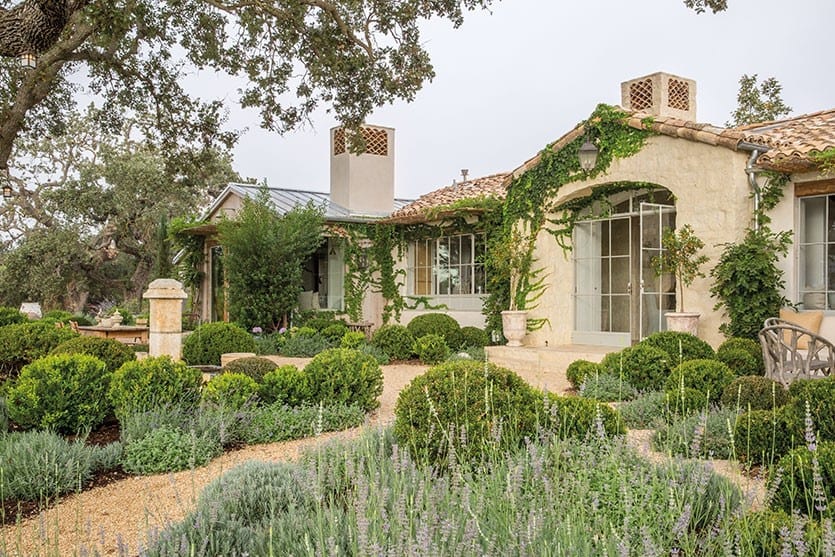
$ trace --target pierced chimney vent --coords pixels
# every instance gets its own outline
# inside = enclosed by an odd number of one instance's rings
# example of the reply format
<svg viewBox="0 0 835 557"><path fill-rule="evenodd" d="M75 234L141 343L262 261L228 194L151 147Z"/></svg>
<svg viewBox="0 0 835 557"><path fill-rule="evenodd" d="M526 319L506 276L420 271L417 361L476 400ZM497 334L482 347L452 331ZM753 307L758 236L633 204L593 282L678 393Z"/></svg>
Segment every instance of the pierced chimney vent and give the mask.
<svg viewBox="0 0 835 557"><path fill-rule="evenodd" d="M650 109L653 104L652 81L649 79L632 82L629 87L629 99L632 110L643 111Z"/></svg>
<svg viewBox="0 0 835 557"><path fill-rule="evenodd" d="M628 110L646 113L658 117L673 117L688 121L696 121L696 84L693 80L660 72L621 83L622 101L623 107Z"/></svg>
<svg viewBox="0 0 835 557"><path fill-rule="evenodd" d="M388 156L388 134L385 129L381 129L366 127L362 127L361 130L366 146L366 148L363 154L382 156ZM333 135L333 155L339 155L347 152L347 138L345 128L334 128Z"/></svg>

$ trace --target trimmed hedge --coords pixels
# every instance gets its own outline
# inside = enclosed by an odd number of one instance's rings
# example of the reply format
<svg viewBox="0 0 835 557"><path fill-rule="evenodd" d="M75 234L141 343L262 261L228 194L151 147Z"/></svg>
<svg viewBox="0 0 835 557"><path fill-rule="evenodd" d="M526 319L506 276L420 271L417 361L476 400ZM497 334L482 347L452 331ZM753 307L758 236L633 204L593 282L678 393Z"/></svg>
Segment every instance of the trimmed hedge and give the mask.
<svg viewBox="0 0 835 557"><path fill-rule="evenodd" d="M65 433L76 433L85 429L91 429L101 424L111 411L107 396L111 375L104 362L92 356L81 354L63 354L43 358L25 366L6 394L9 416L18 425L25 428L55 429Z"/></svg>
<svg viewBox="0 0 835 557"><path fill-rule="evenodd" d="M202 383L202 374L197 368L191 368L181 362L175 362L168 356L160 356L127 363L113 374L108 395L109 399L115 410L116 416L120 419L128 413L139 412L163 405L177 405L185 407L194 407L199 402Z"/></svg>
<svg viewBox="0 0 835 557"><path fill-rule="evenodd" d="M632 386L641 391L652 391L661 389L668 375L669 370L670 358L668 354L659 348L650 345L638 344L620 352L608 354L600 364L601 370L617 376L622 375Z"/></svg>
<svg viewBox="0 0 835 557"><path fill-rule="evenodd" d="M829 502L835 500L835 443L825 442L818 444L814 452L805 447L795 448L781 458L777 466L773 467L769 475L769 487L774 490L776 479L780 478L771 502L771 507L790 513L797 511L810 517L831 516L831 509L827 508ZM815 493L815 473L819 474L819 498ZM817 459L817 470L814 469L813 462Z"/></svg>
<svg viewBox="0 0 835 557"><path fill-rule="evenodd" d="M461 348L472 347L478 347L482 348L488 345L490 342L489 336L485 330L478 327L470 326L465 326L460 329L461 344Z"/></svg>
<svg viewBox="0 0 835 557"><path fill-rule="evenodd" d="M421 362L425 364L432 365L440 363L447 359L450 354L450 349L443 336L435 334L427 334L415 340L414 350Z"/></svg>
<svg viewBox="0 0 835 557"><path fill-rule="evenodd" d="M450 464L450 451L452 447L458 459L476 463L495 451L519 444L527 433L535 431L537 420L537 409L542 406L542 396L516 374L493 364L459 360L445 363L431 368L424 374L415 378L399 395L395 408L394 435L400 445L408 449L413 459L444 467Z"/></svg>
<svg viewBox="0 0 835 557"><path fill-rule="evenodd" d="M257 383L262 383L266 375L278 367L276 363L266 358L260 357L247 357L234 360L228 363L224 368L224 373L238 373L246 375L253 379Z"/></svg>
<svg viewBox="0 0 835 557"><path fill-rule="evenodd" d="M733 372L723 363L716 360L701 359L686 361L675 368L667 379L665 389L669 392L677 392L683 387L697 390L707 395L711 402L718 402L726 386L736 378Z"/></svg>
<svg viewBox="0 0 835 557"><path fill-rule="evenodd" d="M0 379L4 376L13 377L26 365L49 354L55 347L64 342L79 336L69 328L56 328L54 324L43 320L9 325L0 328Z"/></svg>
<svg viewBox="0 0 835 557"><path fill-rule="evenodd" d="M734 427L734 437L737 456L740 461L753 465L770 465L775 462L793 446L802 442L802 437L794 432L795 427L791 424L791 418L787 412L785 407L774 410L756 410L738 415Z"/></svg>
<svg viewBox="0 0 835 557"><path fill-rule="evenodd" d="M406 326L416 340L428 334L436 334L443 337L448 347L455 350L461 347L462 339L460 326L456 320L448 315L440 313L427 313L416 316Z"/></svg>
<svg viewBox="0 0 835 557"><path fill-rule="evenodd" d="M202 400L221 406L237 410L243 407L256 398L259 391L259 384L251 377L242 373L232 373L226 372L212 378L203 388Z"/></svg>
<svg viewBox="0 0 835 557"><path fill-rule="evenodd" d="M136 356L133 348L117 340L86 336L80 336L66 341L58 345L51 351L51 355L62 354L85 354L97 357L106 364L108 371L114 372L127 362L135 360Z"/></svg>
<svg viewBox="0 0 835 557"><path fill-rule="evenodd" d="M669 355L668 368L673 369L685 361L697 359L715 359L715 353L712 347L706 342L691 334L673 331L662 331L650 335L641 341L639 345L651 346L662 350Z"/></svg>
<svg viewBox="0 0 835 557"><path fill-rule="evenodd" d="M587 377L598 374L604 370L601 365L597 363L585 360L575 360L566 368L566 375L568 380L575 389L579 389Z"/></svg>
<svg viewBox="0 0 835 557"><path fill-rule="evenodd" d="M728 363L727 360L731 359L731 354L738 350L742 350L749 354L755 363L755 367L751 372L743 374L738 373L738 375L764 375L764 368L762 348L757 341L747 338L734 337L726 340L721 344L717 350L716 355L719 360ZM735 371L733 367L729 365Z"/></svg>
<svg viewBox="0 0 835 557"><path fill-rule="evenodd" d="M783 406L789 402L789 393L779 382L760 376L744 376L736 379L726 386L721 398L722 404L729 407L739 407L742 411L755 410L769 410L773 408Z"/></svg>
<svg viewBox="0 0 835 557"><path fill-rule="evenodd" d="M393 360L407 360L412 357L415 338L413 334L404 326L396 324L382 326L373 334L371 344L381 349Z"/></svg>
<svg viewBox="0 0 835 557"><path fill-rule="evenodd" d="M357 405L367 412L377 408L383 387L383 378L381 368L373 356L354 350L339 348L334 348L323 351L312 359L304 369L311 400L315 404L334 404Z"/></svg>
<svg viewBox="0 0 835 557"><path fill-rule="evenodd" d="M7 326L7 325L23 323L28 321L28 317L18 310L18 309L10 307L0 306L0 327Z"/></svg>
<svg viewBox="0 0 835 557"><path fill-rule="evenodd" d="M185 338L183 345L183 359L190 365L221 365L221 355L225 353L242 352L256 352L257 348L256 342L250 333L236 324L223 322L214 322L201 325Z"/></svg>

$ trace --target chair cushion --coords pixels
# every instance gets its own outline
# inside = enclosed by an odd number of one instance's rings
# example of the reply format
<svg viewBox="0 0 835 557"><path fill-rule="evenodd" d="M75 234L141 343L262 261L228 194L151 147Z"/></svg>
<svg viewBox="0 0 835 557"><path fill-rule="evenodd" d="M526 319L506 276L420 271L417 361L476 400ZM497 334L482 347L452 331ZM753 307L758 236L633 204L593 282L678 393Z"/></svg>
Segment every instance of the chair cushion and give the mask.
<svg viewBox="0 0 835 557"><path fill-rule="evenodd" d="M782 308L779 313L779 318L793 324L808 330L814 334L818 334L823 316L823 311L811 311L797 312L790 308ZM798 349L808 349L808 339L805 335L798 339ZM790 342L791 336L791 332L787 330L784 334L784 342Z"/></svg>

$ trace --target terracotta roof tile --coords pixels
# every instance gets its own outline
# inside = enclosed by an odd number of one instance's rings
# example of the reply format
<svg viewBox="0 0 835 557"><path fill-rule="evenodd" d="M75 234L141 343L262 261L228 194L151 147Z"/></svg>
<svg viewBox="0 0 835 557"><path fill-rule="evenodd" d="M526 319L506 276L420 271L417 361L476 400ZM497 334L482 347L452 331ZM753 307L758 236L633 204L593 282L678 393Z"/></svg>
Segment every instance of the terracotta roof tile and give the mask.
<svg viewBox="0 0 835 557"><path fill-rule="evenodd" d="M670 117L656 117L643 113L626 111L625 124L637 129L648 129L662 135L690 140L738 151L742 142L767 147L767 151L760 156L757 162L758 166L784 172L810 171L815 165L810 154L835 147L835 108L779 121L762 123L734 128L721 128L711 124L692 122ZM581 124L550 145L553 150L558 150L586 132ZM538 164L541 155L537 154L511 172L506 180L505 187L513 180Z"/></svg>
<svg viewBox="0 0 835 557"><path fill-rule="evenodd" d="M503 199L507 193L503 184L508 174L504 173L495 174L458 183L422 195L418 199L396 211L388 218L383 221L406 224L426 221L430 211L445 207L461 200L491 197L498 199ZM432 217L445 216L441 214Z"/></svg>
<svg viewBox="0 0 835 557"><path fill-rule="evenodd" d="M751 143L764 144L771 148L758 158L758 164L772 169L787 172L796 172L810 170L816 167L811 155L816 154L835 147L835 108L778 121L761 123L735 128L744 134L745 140Z"/></svg>

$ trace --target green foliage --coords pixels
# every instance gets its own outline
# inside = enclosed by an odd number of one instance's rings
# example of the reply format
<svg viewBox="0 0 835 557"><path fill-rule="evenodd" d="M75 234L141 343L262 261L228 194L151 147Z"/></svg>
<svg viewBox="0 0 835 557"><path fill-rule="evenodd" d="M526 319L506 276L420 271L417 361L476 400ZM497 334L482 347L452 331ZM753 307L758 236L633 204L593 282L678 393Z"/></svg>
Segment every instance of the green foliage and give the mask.
<svg viewBox="0 0 835 557"><path fill-rule="evenodd" d="M285 405L291 407L295 407L311 403L313 399L307 376L303 371L292 365L285 365L275 369L264 376L263 383L259 392L259 397L267 404Z"/></svg>
<svg viewBox="0 0 835 557"><path fill-rule="evenodd" d="M338 343L347 332L349 332L348 326L341 322L334 322L334 323L325 328L321 332L321 334L332 343Z"/></svg>
<svg viewBox="0 0 835 557"><path fill-rule="evenodd" d="M191 368L181 362L175 362L168 356L150 357L137 361L128 362L113 374L108 396L117 416L121 422L128 413L134 413L165 405L176 404L193 408L199 400L202 383L202 374L197 368Z"/></svg>
<svg viewBox="0 0 835 557"><path fill-rule="evenodd" d="M566 368L566 377L575 389L579 389L587 377L592 375L599 374L602 369L600 364L585 360L575 360Z"/></svg>
<svg viewBox="0 0 835 557"><path fill-rule="evenodd" d="M202 396L203 400L220 406L237 410L254 401L259 391L259 384L251 377L242 373L225 372L214 377L204 386Z"/></svg>
<svg viewBox="0 0 835 557"><path fill-rule="evenodd" d="M652 438L652 443L655 450L668 454L680 455L691 458L706 458L729 459L735 457L731 433L733 425L737 417L736 411L731 408L722 408L706 413L702 412L688 416L681 420L664 427L657 429Z"/></svg>
<svg viewBox="0 0 835 557"><path fill-rule="evenodd" d="M669 410L667 417L668 421L676 419L683 416L688 416L702 411L706 412L710 409L712 405L705 392L692 387L685 387L680 385L674 390L666 390L665 395L667 399Z"/></svg>
<svg viewBox="0 0 835 557"><path fill-rule="evenodd" d="M696 359L712 359L716 356L713 348L707 343L695 336L688 333L673 331L664 331L650 334L638 344L653 346L666 352L669 358L668 365L670 370L685 361Z"/></svg>
<svg viewBox="0 0 835 557"><path fill-rule="evenodd" d="M4 501L24 500L35 501L45 500L69 492L79 490L91 478L96 461L90 449L84 446L83 441L70 442L52 431L29 431L0 436L0 463L2 463L2 493Z"/></svg>
<svg viewBox="0 0 835 557"><path fill-rule="evenodd" d="M789 402L789 393L780 383L761 376L743 376L736 379L726 386L721 398L722 404L727 407L737 407L743 411L749 410L770 410L774 408L783 406Z"/></svg>
<svg viewBox="0 0 835 557"><path fill-rule="evenodd" d="M689 287L697 277L704 277L699 268L709 260L704 254L698 255L704 247L704 242L695 235L691 225L687 224L677 230L669 228L664 231L662 238L662 244L663 250L659 256L653 257L651 264L654 271L659 276L665 273L672 273L676 278L676 284L678 289L679 311L684 313L684 287Z"/></svg>
<svg viewBox="0 0 835 557"><path fill-rule="evenodd" d="M120 432L122 442L126 447L140 441L159 429L165 428L200 439L202 443L224 447L240 441L238 422L246 419L247 407L237 411L213 404L199 404L174 402L165 404L159 404L144 410L130 411L120 418Z"/></svg>
<svg viewBox="0 0 835 557"><path fill-rule="evenodd" d="M638 429L653 429L664 423L669 411L670 400L666 393L656 391L654 392L649 392L639 396L633 400L625 402L617 407L626 427Z"/></svg>
<svg viewBox="0 0 835 557"><path fill-rule="evenodd" d="M110 383L111 375L103 361L92 356L80 354L65 354L45 357L25 366L6 393L9 415L14 422L25 428L53 428L64 433L74 433L95 427L104 421L111 409L107 400L107 391Z"/></svg>
<svg viewBox="0 0 835 557"><path fill-rule="evenodd" d="M425 364L432 365L437 364L447 359L450 354L450 350L443 337L440 335L430 333L419 337L415 342L413 350L417 355L420 361Z"/></svg>
<svg viewBox="0 0 835 557"><path fill-rule="evenodd" d="M339 342L339 347L344 348L361 350L367 343L366 334L360 331L349 331L344 333Z"/></svg>
<svg viewBox="0 0 835 557"><path fill-rule="evenodd" d="M789 386L790 401L786 408L791 420L796 437L800 438L804 429L804 425L806 414L806 405L808 401L811 418L821 440L830 441L835 441L835 378L829 377L821 379L795 381Z"/></svg>
<svg viewBox="0 0 835 557"><path fill-rule="evenodd" d="M294 322L300 328L309 328L319 332L332 325L337 324L344 324L344 322L336 320L333 315L325 316L316 316L323 312L314 312L311 317L304 319L300 319L298 323Z"/></svg>
<svg viewBox="0 0 835 557"><path fill-rule="evenodd" d="M221 446L213 439L207 436L198 436L193 431L187 432L168 426L163 426L152 431L142 438L127 444L124 449L123 466L126 471L133 474L146 475L197 468L206 464L221 452Z"/></svg>
<svg viewBox="0 0 835 557"><path fill-rule="evenodd" d="M810 555L826 553L824 549L830 541L829 534L822 532L821 523L815 520L808 520L798 515L793 515L781 510L764 509L759 511L743 513L733 524L733 529L739 533L735 536L739 541L739 555L762 556L775 556L788 553L787 547L808 547Z"/></svg>
<svg viewBox="0 0 835 557"><path fill-rule="evenodd" d="M415 339L413 335L407 327L397 324L384 325L374 332L371 343L384 351L392 360L409 360L412 356Z"/></svg>
<svg viewBox="0 0 835 557"><path fill-rule="evenodd" d="M603 402L618 402L631 400L635 398L638 393L636 389L621 377L608 373L587 374L579 390L581 396L584 398L594 399Z"/></svg>
<svg viewBox="0 0 835 557"><path fill-rule="evenodd" d="M135 353L131 347L116 340L86 336L79 336L61 343L49 353L53 355L62 354L85 354L94 356L105 363L108 371L114 372L125 363L136 359Z"/></svg>
<svg viewBox="0 0 835 557"><path fill-rule="evenodd" d="M668 374L670 359L667 353L660 349L647 344L639 344L615 353L609 353L600 364L602 371L618 376L622 376L635 388L642 391L658 390L663 386Z"/></svg>
<svg viewBox="0 0 835 557"><path fill-rule="evenodd" d="M280 349L280 353L285 356L292 357L312 357L333 346L328 340L318 333L314 332L310 335L300 334L293 335L284 342Z"/></svg>
<svg viewBox="0 0 835 557"><path fill-rule="evenodd" d="M189 365L221 365L221 355L225 353L244 352L256 352L256 345L254 339L245 329L233 323L219 322L202 324L184 339L183 346L183 358Z"/></svg>
<svg viewBox="0 0 835 557"><path fill-rule="evenodd" d="M310 389L311 401L315 404L334 404L357 405L367 412L377 408L383 387L383 378L380 366L372 356L354 350L335 348L326 350L315 356L304 369Z"/></svg>
<svg viewBox="0 0 835 557"><path fill-rule="evenodd" d="M0 327L13 324L23 323L28 321L27 316L20 312L18 309L10 307L0 307Z"/></svg>
<svg viewBox="0 0 835 557"><path fill-rule="evenodd" d="M0 327L0 376L15 377L23 366L47 355L58 345L77 336L70 328L56 328L54 324L46 321L34 321Z"/></svg>
<svg viewBox="0 0 835 557"><path fill-rule="evenodd" d="M764 372L764 370L753 356L747 351L743 349L733 348L725 349L721 354L717 354L717 360L722 362L730 368L736 375L740 377L756 375L760 372Z"/></svg>
<svg viewBox="0 0 835 557"><path fill-rule="evenodd" d="M470 326L460 328L461 348L481 347L482 348L490 344L490 340L486 331L478 327Z"/></svg>
<svg viewBox="0 0 835 557"><path fill-rule="evenodd" d="M271 523L278 517L289 515L298 517L302 523L312 519L315 510L321 503L307 480L296 466L286 463L271 463L254 461L241 464L208 485L200 495L195 509L180 522L168 527L151 545L147 553L151 557L158 557L189 554L204 557L211 555L279 555L288 553L281 551L276 553L266 548L273 536L264 533L271 530ZM287 537L288 532L277 530L275 537Z"/></svg>
<svg viewBox="0 0 835 557"><path fill-rule="evenodd" d="M734 371L739 375L764 375L763 352L759 342L749 338L729 338L722 343L717 350L716 355L717 359L726 363ZM755 362L756 368L751 368L748 373L740 373L741 369L750 365L750 360L741 357L736 354L736 350L743 350L747 352ZM738 367L736 370L729 362L734 362Z"/></svg>
<svg viewBox="0 0 835 557"><path fill-rule="evenodd" d="M228 284L229 310L231 318L248 329L256 325L275 330L288 320L290 314L298 304L298 296L302 289L302 267L322 242L323 219L321 210L312 206L296 207L280 216L265 191L260 191L256 199L245 198L234 220L223 221L218 225L219 239L224 249L224 262Z"/></svg>
<svg viewBox="0 0 835 557"><path fill-rule="evenodd" d="M830 147L821 151L814 151L810 153L810 158L816 163L823 174L832 174L835 170L835 147Z"/></svg>
<svg viewBox="0 0 835 557"><path fill-rule="evenodd" d="M726 336L755 339L765 319L778 315L780 308L788 301L780 294L785 284L782 271L777 265L778 260L787 254L791 239L791 232L772 233L766 226L757 230L749 229L742 243L726 245L716 266L710 273L715 282L711 288L711 295L718 300L715 309L723 309L730 319L730 323L725 323L719 328Z"/></svg>
<svg viewBox="0 0 835 557"><path fill-rule="evenodd" d="M425 335L432 334L439 335L444 338L447 346L452 349L458 349L461 345L462 340L460 327L456 320L448 315L439 313L427 313L416 316L408 323L407 328L415 339L419 339Z"/></svg>
<svg viewBox="0 0 835 557"><path fill-rule="evenodd" d="M276 363L266 358L258 357L247 357L234 360L228 363L224 368L224 372L231 373L241 373L250 377L257 383L262 383L266 375L278 367Z"/></svg>
<svg viewBox="0 0 835 557"><path fill-rule="evenodd" d="M597 437L619 435L625 433L625 427L618 413L607 404L599 401L579 397L565 396L559 396L548 392L543 399L540 395L539 413L539 421L545 431L555 432L560 438L569 438L584 439L592 435Z"/></svg>
<svg viewBox="0 0 835 557"><path fill-rule="evenodd" d="M239 426L241 442L249 444L273 443L308 437L331 431L337 431L361 425L366 421L366 412L360 406L336 404L313 406L308 405L290 406L277 402L270 406L252 408L247 410L246 417Z"/></svg>
<svg viewBox="0 0 835 557"><path fill-rule="evenodd" d="M790 513L797 511L804 515L821 518L825 516L831 517L831 508L828 508L828 503L835 500L835 443L824 442L817 445L813 451L806 447L795 448L782 457L769 474L769 486L776 489L770 504L772 509L778 509ZM774 486L779 476L779 485Z"/></svg>
<svg viewBox="0 0 835 557"><path fill-rule="evenodd" d="M739 460L751 465L771 465L783 455L795 444L800 442L801 438L793 434L795 426L791 423L793 420L785 407L772 410L755 410L741 414L737 417L734 427L734 437L737 456Z"/></svg>
<svg viewBox="0 0 835 557"><path fill-rule="evenodd" d="M682 387L695 389L706 395L711 402L718 402L726 386L732 382L736 376L724 363L715 360L697 359L683 362L672 371L666 381L665 387L668 392L674 392Z"/></svg>
<svg viewBox="0 0 835 557"><path fill-rule="evenodd" d="M389 357L383 350L376 346L368 344L363 344L357 349L363 353L372 356L376 360L379 365L388 365L391 359Z"/></svg>
<svg viewBox="0 0 835 557"><path fill-rule="evenodd" d="M758 74L747 75L743 74L739 81L740 86L737 98L737 106L726 126L733 127L776 120L788 114L793 110L783 102L782 95L782 85L773 77L767 78L761 83L757 84Z"/></svg>
<svg viewBox="0 0 835 557"><path fill-rule="evenodd" d="M452 451L460 461L476 463L494 452L521 443L524 436L535 431L538 407L543 403L538 393L513 372L489 363L454 361L432 367L424 374L415 378L399 395L395 408L394 435L400 445L408 449L414 460L430 463L443 467L451 464Z"/></svg>

